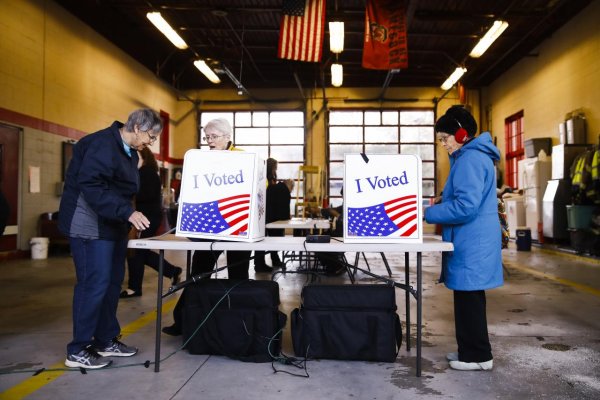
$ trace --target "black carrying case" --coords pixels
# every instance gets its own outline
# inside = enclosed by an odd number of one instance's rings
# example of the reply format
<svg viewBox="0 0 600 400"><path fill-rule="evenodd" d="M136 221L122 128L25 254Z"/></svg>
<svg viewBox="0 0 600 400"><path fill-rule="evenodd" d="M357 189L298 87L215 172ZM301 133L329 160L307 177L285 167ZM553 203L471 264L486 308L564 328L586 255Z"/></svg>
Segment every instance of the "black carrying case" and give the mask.
<svg viewBox="0 0 600 400"><path fill-rule="evenodd" d="M243 361L254 362L269 362L280 354L282 330L286 321L286 315L279 311L279 285L273 281L267 281L215 279L207 279L186 287L183 294L184 302L182 331L185 347L192 354L206 354L223 355Z"/></svg>
<svg viewBox="0 0 600 400"><path fill-rule="evenodd" d="M394 362L402 341L402 330L399 317L396 312L395 290L393 286L372 284L364 285L307 285L302 289L302 306L293 310L291 316L292 341L295 354L299 357L350 360L381 361Z"/></svg>

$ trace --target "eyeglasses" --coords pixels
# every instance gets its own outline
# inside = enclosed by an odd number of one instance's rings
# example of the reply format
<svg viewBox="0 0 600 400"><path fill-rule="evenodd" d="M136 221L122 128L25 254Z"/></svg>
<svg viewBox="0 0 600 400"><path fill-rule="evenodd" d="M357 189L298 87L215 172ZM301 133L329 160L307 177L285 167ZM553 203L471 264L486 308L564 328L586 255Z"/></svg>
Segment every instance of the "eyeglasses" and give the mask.
<svg viewBox="0 0 600 400"><path fill-rule="evenodd" d="M139 130L136 126L137 132L139 132L147 134L150 141L150 144L154 143L158 138L158 136L156 135L154 136L149 133L149 131L143 131Z"/></svg>
<svg viewBox="0 0 600 400"><path fill-rule="evenodd" d="M224 135L207 135L202 138L205 142L209 142L207 141L211 140L213 141L221 137L226 136Z"/></svg>
<svg viewBox="0 0 600 400"><path fill-rule="evenodd" d="M144 132L148 135L150 142L150 143L154 143L157 140L158 136L154 136L150 135L150 133L148 131Z"/></svg>
<svg viewBox="0 0 600 400"><path fill-rule="evenodd" d="M451 135L439 135L437 139L440 143L447 143L448 140Z"/></svg>

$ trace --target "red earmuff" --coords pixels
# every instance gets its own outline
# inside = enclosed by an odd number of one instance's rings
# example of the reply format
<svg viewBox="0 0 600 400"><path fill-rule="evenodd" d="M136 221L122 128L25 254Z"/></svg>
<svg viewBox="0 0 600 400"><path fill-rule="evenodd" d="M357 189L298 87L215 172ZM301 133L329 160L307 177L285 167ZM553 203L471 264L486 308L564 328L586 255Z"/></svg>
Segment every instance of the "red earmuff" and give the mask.
<svg viewBox="0 0 600 400"><path fill-rule="evenodd" d="M468 140L469 136L467 130L463 128L459 121L455 118L455 120L459 126L457 130L454 135L455 137L456 142L462 144L466 142Z"/></svg>

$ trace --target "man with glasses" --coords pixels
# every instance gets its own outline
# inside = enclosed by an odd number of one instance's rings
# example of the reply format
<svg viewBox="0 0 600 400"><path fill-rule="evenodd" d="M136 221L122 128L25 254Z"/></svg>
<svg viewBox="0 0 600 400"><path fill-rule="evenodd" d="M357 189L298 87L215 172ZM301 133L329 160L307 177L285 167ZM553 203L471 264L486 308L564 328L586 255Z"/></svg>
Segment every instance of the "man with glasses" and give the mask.
<svg viewBox="0 0 600 400"><path fill-rule="evenodd" d="M211 150L244 151L233 146L232 135L232 128L229 122L225 119L221 118L210 120L203 129L204 133L203 140L208 143ZM249 260L251 255L251 251L226 251L229 279L239 279L241 280L249 278ZM204 273L208 273L214 269L216 262L222 251L200 251L196 250L193 254L191 272L193 276ZM178 301L173 312L174 318L174 324L163 328L162 331L167 334L174 336L178 336L182 334L182 323L183 301L183 294ZM190 239L197 241L211 241L203 239Z"/></svg>

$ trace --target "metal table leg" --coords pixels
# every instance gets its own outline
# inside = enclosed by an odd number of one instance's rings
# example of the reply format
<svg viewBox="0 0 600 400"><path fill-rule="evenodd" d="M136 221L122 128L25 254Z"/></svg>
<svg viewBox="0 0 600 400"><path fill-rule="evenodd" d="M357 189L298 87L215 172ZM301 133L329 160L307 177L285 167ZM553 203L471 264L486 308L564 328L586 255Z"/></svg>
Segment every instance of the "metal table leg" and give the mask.
<svg viewBox="0 0 600 400"><path fill-rule="evenodd" d="M422 326L422 253L417 251L417 341L416 345L417 349L417 358L416 362L417 370L417 377L421 377L421 350L422 342L421 344Z"/></svg>
<svg viewBox="0 0 600 400"><path fill-rule="evenodd" d="M411 294L409 290L405 290L405 297L406 319L406 345L407 351L410 351L411 346L410 329L410 323L411 319L410 312L410 296ZM405 285L410 288L409 277L409 253L405 251Z"/></svg>
<svg viewBox="0 0 600 400"><path fill-rule="evenodd" d="M155 340L155 366L154 371L159 373L160 367L160 359L161 333L162 307L163 278L164 263L164 250L160 250L159 253L158 279L157 300L157 310Z"/></svg>

